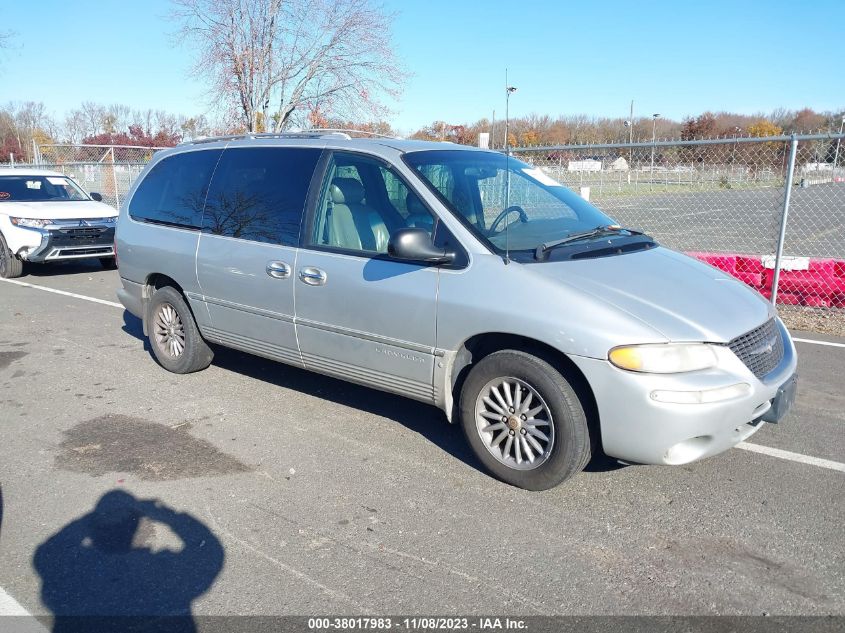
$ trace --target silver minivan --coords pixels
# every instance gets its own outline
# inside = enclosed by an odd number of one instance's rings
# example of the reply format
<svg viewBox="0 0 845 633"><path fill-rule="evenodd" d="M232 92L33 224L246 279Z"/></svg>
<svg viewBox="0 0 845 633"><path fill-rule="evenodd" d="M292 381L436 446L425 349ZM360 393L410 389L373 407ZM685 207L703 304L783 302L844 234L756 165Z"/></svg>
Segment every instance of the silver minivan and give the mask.
<svg viewBox="0 0 845 633"><path fill-rule="evenodd" d="M191 142L156 154L134 186L120 212L116 235L123 306L140 318L160 365L175 373L191 373L210 365L215 343L438 406L451 422L460 423L476 456L493 475L513 485L533 490L551 488L579 471L599 452L629 463L684 464L723 452L787 413L796 393L796 352L790 336L769 302L740 282L707 265L663 247L646 234L621 226L540 170L505 154L450 144L376 138L352 138L332 131L294 134L246 135Z"/></svg>

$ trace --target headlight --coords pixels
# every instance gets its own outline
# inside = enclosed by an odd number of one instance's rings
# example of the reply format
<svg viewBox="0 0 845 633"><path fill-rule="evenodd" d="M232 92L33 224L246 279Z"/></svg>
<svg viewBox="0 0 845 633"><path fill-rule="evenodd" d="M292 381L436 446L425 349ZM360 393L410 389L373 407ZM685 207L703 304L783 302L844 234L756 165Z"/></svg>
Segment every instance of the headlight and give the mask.
<svg viewBox="0 0 845 633"><path fill-rule="evenodd" d="M37 228L42 228L48 225L52 224L52 220L23 218L13 217L9 218L13 225L24 227Z"/></svg>
<svg viewBox="0 0 845 633"><path fill-rule="evenodd" d="M666 344L621 346L610 350L608 357L611 363L620 368L631 371L651 373L676 373L687 372L705 369L715 366L717 362L717 357L710 345L697 344Z"/></svg>

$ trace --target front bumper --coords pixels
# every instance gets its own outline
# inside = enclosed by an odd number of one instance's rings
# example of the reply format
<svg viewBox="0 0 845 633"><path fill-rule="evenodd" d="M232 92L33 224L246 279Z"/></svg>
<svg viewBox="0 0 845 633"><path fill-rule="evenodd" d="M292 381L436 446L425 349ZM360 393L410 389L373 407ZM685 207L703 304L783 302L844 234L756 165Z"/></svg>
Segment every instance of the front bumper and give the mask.
<svg viewBox="0 0 845 633"><path fill-rule="evenodd" d="M718 367L702 371L670 375L635 373L618 369L608 361L578 357L571 358L584 373L594 392L599 412L603 448L606 454L625 461L650 464L684 464L723 452L749 437L764 425L763 417L770 409L780 387L796 373L797 359L794 345L786 329L778 318L777 323L784 341L784 355L777 367L761 379L757 378L728 347L717 347ZM654 400L654 392L686 392L727 388L738 384L749 385L746 393L726 400L699 404L679 404Z"/></svg>
<svg viewBox="0 0 845 633"><path fill-rule="evenodd" d="M54 261L95 257L114 257L114 226L90 225L88 226L65 226L53 228L37 229L26 229L31 235L27 245L17 251L22 259L35 263Z"/></svg>

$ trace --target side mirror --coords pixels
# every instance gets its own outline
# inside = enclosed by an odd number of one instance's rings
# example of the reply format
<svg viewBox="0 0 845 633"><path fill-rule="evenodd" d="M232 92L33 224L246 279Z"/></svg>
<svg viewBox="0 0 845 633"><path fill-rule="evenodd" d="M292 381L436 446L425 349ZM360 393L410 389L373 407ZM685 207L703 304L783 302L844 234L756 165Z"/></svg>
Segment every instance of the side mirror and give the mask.
<svg viewBox="0 0 845 633"><path fill-rule="evenodd" d="M91 199L95 201L102 202L103 198L101 194L96 192L90 192L89 194Z"/></svg>
<svg viewBox="0 0 845 633"><path fill-rule="evenodd" d="M429 232L421 228L403 228L395 231L390 237L388 244L388 254L395 259L436 264L448 264L455 260L455 254L434 246Z"/></svg>

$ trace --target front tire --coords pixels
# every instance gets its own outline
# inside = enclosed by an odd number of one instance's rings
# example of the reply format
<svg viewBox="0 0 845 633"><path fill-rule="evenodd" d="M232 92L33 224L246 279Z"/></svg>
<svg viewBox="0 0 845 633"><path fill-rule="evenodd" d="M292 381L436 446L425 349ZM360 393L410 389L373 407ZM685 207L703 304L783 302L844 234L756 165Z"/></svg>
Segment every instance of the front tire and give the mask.
<svg viewBox="0 0 845 633"><path fill-rule="evenodd" d="M517 350L502 350L486 356L471 369L461 391L461 421L465 435L475 454L490 473L506 483L529 490L537 491L552 488L581 471L591 459L591 444L585 408L570 383L554 366L539 357Z"/></svg>
<svg viewBox="0 0 845 633"><path fill-rule="evenodd" d="M2 234L0 234L0 278L10 279L20 277L23 273L23 262L11 252Z"/></svg>
<svg viewBox="0 0 845 633"><path fill-rule="evenodd" d="M152 296L147 314L149 320L148 325L149 338L154 355L160 364L169 371L179 374L185 374L202 370L209 366L213 358L213 353L202 337L189 308L181 294L172 287L166 286L156 290Z"/></svg>

